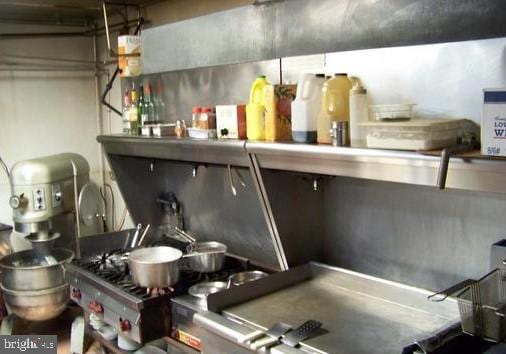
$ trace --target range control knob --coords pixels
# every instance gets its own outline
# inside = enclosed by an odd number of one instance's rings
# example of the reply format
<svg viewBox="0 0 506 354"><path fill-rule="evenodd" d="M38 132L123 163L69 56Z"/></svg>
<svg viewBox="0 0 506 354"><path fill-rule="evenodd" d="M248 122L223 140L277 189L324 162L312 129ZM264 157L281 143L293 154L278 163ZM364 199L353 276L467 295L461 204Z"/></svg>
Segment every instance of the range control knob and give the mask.
<svg viewBox="0 0 506 354"><path fill-rule="evenodd" d="M80 290L75 288L73 288L71 292L71 298L75 300L80 300L82 296Z"/></svg>
<svg viewBox="0 0 506 354"><path fill-rule="evenodd" d="M62 199L62 193L63 192L59 191L55 193L54 197L55 201L60 202Z"/></svg>
<svg viewBox="0 0 506 354"><path fill-rule="evenodd" d="M88 309L96 314L102 314L104 311L102 305L100 304L96 301L89 302Z"/></svg>
<svg viewBox="0 0 506 354"><path fill-rule="evenodd" d="M130 331L131 327L131 325L129 321L125 319L121 319L120 317L120 330L124 332L129 331Z"/></svg>

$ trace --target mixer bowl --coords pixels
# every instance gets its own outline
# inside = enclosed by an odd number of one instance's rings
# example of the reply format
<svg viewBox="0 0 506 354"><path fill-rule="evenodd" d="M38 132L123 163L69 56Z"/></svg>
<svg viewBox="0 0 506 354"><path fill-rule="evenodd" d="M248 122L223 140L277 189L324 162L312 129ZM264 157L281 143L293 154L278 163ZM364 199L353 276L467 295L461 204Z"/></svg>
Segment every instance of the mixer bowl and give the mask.
<svg viewBox="0 0 506 354"><path fill-rule="evenodd" d="M0 281L3 287L10 290L30 290L28 291L47 289L57 287L65 283L65 273L64 264L70 262L74 255L72 251L65 249L53 249L50 255L41 255L32 250L17 252L0 259Z"/></svg>
<svg viewBox="0 0 506 354"><path fill-rule="evenodd" d="M17 316L28 321L43 321L51 319L59 315L64 311L69 300L69 288L68 284L63 284L58 287L49 289L29 291L30 290L10 290L2 286L3 297L9 310Z"/></svg>

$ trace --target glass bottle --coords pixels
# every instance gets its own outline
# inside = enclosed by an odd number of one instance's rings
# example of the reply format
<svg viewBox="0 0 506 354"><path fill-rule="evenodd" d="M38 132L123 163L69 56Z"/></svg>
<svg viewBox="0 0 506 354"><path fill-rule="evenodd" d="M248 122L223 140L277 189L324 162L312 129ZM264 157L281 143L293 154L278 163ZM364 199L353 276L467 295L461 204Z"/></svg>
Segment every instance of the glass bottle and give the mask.
<svg viewBox="0 0 506 354"><path fill-rule="evenodd" d="M130 92L127 90L125 90L122 114L123 112L122 119L122 130L123 134L131 134L130 112L131 101Z"/></svg>
<svg viewBox="0 0 506 354"><path fill-rule="evenodd" d="M130 124L130 129L131 129L130 133L133 135L138 135L139 133L138 107L137 104L137 92L134 87L131 92L131 100L129 112Z"/></svg>

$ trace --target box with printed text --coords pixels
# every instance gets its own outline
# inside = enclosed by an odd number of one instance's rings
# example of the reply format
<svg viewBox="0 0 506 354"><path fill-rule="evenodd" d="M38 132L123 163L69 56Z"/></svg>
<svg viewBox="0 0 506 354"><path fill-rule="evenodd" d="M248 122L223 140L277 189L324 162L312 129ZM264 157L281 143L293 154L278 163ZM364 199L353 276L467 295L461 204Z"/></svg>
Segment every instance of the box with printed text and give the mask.
<svg viewBox="0 0 506 354"><path fill-rule="evenodd" d="M500 89L485 89L483 99L483 108L481 130L481 152L483 155L500 156L506 156L506 88Z"/></svg>

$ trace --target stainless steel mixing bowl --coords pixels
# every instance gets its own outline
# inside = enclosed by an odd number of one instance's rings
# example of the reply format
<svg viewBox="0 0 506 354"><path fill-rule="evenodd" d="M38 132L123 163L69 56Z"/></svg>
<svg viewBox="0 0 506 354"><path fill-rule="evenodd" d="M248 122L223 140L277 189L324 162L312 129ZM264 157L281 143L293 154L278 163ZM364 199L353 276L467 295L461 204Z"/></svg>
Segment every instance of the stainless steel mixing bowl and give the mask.
<svg viewBox="0 0 506 354"><path fill-rule="evenodd" d="M53 249L50 255L41 255L31 250L17 252L0 259L0 281L3 287L10 290L39 290L57 287L65 283L65 273L64 264L71 261L74 255L72 251L65 249Z"/></svg>
<svg viewBox="0 0 506 354"><path fill-rule="evenodd" d="M69 300L69 288L68 284L63 284L58 287L44 290L11 290L2 286L3 295L6 304L9 310L20 318L31 321L43 321L51 319L59 315L64 311Z"/></svg>

